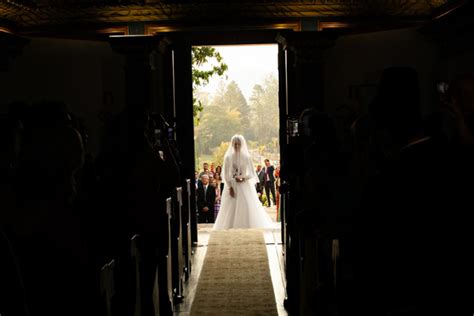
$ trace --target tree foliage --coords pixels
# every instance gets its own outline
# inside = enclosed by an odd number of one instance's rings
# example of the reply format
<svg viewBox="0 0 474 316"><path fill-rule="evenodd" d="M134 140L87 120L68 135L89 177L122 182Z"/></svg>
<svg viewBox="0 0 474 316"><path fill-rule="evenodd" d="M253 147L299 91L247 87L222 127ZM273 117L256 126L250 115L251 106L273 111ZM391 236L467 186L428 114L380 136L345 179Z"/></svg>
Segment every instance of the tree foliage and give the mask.
<svg viewBox="0 0 474 316"><path fill-rule="evenodd" d="M248 132L250 131L250 109L244 96L243 95L241 90L235 81L233 81L228 84L226 91L224 95L223 105L230 110L237 110L240 114L241 120L240 124L239 133L245 133L247 138L251 137Z"/></svg>
<svg viewBox="0 0 474 316"><path fill-rule="evenodd" d="M228 66L224 62L222 57L219 52L216 51L214 47L202 46L204 47L192 47L192 69L193 91L193 115L195 119L195 124L199 125L199 114L203 109L203 103L195 97L195 93L198 88L209 83L210 78L215 75L222 76L228 70ZM210 65L212 60L215 63L209 68L203 68Z"/></svg>
<svg viewBox="0 0 474 316"><path fill-rule="evenodd" d="M214 154L214 159L219 159L216 163L220 161L219 154L224 149L220 148L221 144L229 141L234 134L241 134L246 137L250 149L254 149L255 156L267 157L273 155L278 155L279 149L278 135L279 131L278 90L278 82L276 76L268 76L262 83L254 86L253 92L249 105L236 82L232 81L226 86L222 81L216 92L212 97L212 101L199 116L201 123L195 128L197 156Z"/></svg>
<svg viewBox="0 0 474 316"><path fill-rule="evenodd" d="M225 152L226 152L229 145L229 142L222 142L219 146L214 149L213 160L213 162L217 165L223 165L223 163Z"/></svg>
<svg viewBox="0 0 474 316"><path fill-rule="evenodd" d="M250 100L251 118L254 134L254 138L262 144L266 144L273 143L273 138L278 138L279 115L278 104L278 79L274 76L270 75L267 76L262 84L258 84L254 86Z"/></svg>
<svg viewBox="0 0 474 316"><path fill-rule="evenodd" d="M221 79L216 92L211 95L199 88L208 84L214 75L223 76L228 69L219 53L212 47L193 47L192 55L193 75L193 95L195 126L195 144L197 161L204 157L208 160L213 159L214 164L221 165L229 141L234 134L243 134L248 141L249 147L256 161L266 158L277 160L279 156L279 120L278 97L278 78L274 75L268 75L265 79L254 86L251 97L248 101L235 81L227 82Z"/></svg>
<svg viewBox="0 0 474 316"><path fill-rule="evenodd" d="M212 153L212 149L217 146L222 142L229 141L230 139L240 127L240 113L235 110L225 110L218 106L208 106L203 113L200 125L196 129L196 133L197 137L196 141L198 145L199 152L206 154Z"/></svg>

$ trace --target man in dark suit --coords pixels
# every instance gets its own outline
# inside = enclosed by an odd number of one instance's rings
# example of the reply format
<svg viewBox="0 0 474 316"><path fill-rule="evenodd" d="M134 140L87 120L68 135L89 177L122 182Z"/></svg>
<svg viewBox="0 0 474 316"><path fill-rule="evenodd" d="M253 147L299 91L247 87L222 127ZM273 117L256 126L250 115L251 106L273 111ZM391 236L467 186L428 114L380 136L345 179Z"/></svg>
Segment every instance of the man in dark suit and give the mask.
<svg viewBox="0 0 474 316"><path fill-rule="evenodd" d="M207 174L203 174L201 178L201 182L197 190L197 203L199 218L199 223L214 223L214 207L216 196L215 186L210 185L209 181L209 177Z"/></svg>
<svg viewBox="0 0 474 316"><path fill-rule="evenodd" d="M271 191L273 201L276 206L275 182L274 172L274 168L270 163L269 158L264 160L265 164L264 172L265 174L265 189L269 208L271 206L270 193Z"/></svg>

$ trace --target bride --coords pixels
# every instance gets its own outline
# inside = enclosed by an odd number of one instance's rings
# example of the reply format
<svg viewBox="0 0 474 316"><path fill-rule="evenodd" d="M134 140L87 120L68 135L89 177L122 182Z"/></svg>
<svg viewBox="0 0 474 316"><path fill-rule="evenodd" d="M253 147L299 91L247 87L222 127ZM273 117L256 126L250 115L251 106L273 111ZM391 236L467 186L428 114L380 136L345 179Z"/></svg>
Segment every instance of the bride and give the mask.
<svg viewBox="0 0 474 316"><path fill-rule="evenodd" d="M264 209L257 195L255 184L259 181L253 166L244 137L241 135L234 135L224 157L222 172L224 184L224 189L222 193L221 204L220 210L216 219L213 230L220 230L232 228L268 228L272 226L272 221Z"/></svg>

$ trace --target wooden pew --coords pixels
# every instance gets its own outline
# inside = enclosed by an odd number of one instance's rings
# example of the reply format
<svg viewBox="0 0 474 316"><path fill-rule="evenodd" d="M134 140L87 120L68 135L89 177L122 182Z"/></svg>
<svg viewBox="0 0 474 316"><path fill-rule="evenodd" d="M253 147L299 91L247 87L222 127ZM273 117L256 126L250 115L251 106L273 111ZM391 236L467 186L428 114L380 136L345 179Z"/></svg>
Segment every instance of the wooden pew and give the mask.
<svg viewBox="0 0 474 316"><path fill-rule="evenodd" d="M169 235L168 242L168 249L166 257L166 274L167 288L168 300L172 307L174 306L173 293L173 274L172 241L171 227L172 207L172 197L166 199L166 212L168 216L168 220L167 222Z"/></svg>
<svg viewBox="0 0 474 316"><path fill-rule="evenodd" d="M144 238L137 234L132 237L131 242L131 257L134 262L135 276L135 295L134 316L153 316L160 315L160 293L158 284L159 280L157 253L156 249L152 243Z"/></svg>
<svg viewBox="0 0 474 316"><path fill-rule="evenodd" d="M311 210L304 210L296 214L295 223L299 229L295 231L291 241L295 244L294 251L294 257L298 259L295 273L297 277L294 289L294 295L298 300L298 315L320 315L318 308L325 303L320 298L320 293L323 286L320 273L321 267L320 256L322 244L319 233L315 228L314 218L311 215Z"/></svg>
<svg viewBox="0 0 474 316"><path fill-rule="evenodd" d="M296 213L296 225L299 229L296 231L292 242L296 243L296 252L295 257L299 258L296 274L298 278L294 294L298 299L298 313L301 315L337 315L339 311L337 291L337 286L340 280L339 273L339 267L340 247L339 238L335 232L324 227L321 227L321 218L317 215L318 209L307 209Z"/></svg>
<svg viewBox="0 0 474 316"><path fill-rule="evenodd" d="M284 257L284 264L286 280L286 288L287 296L284 302L285 308L291 313L297 315L299 310L298 291L299 278L298 271L299 260L298 255L298 239L296 234L297 230L296 223L296 206L293 200L290 199L291 195L291 187L289 181L283 181L280 190L281 208L282 242L282 250Z"/></svg>
<svg viewBox="0 0 474 316"><path fill-rule="evenodd" d="M25 316L29 315L21 267L14 249L14 247L9 236L0 227L0 310L1 308L0 314L2 313L21 316Z"/></svg>
<svg viewBox="0 0 474 316"><path fill-rule="evenodd" d="M193 255L192 247L191 224L191 180L186 178L186 188L184 202L183 220L182 224L183 234L183 240L184 258L185 260L184 264L185 280L187 281L191 273L192 267L192 253Z"/></svg>
<svg viewBox="0 0 474 316"><path fill-rule="evenodd" d="M172 240L171 231L171 223L173 203L172 198L170 197L162 200L163 203L159 206L160 213L164 208L165 212L161 213L160 218L161 221L159 239L158 243L159 247L156 251L158 257L157 260L158 265L153 274L155 275L148 276L154 280L152 298L155 311L155 315L172 315L174 310L173 293L173 269L176 269L173 265Z"/></svg>
<svg viewBox="0 0 474 316"><path fill-rule="evenodd" d="M172 221L172 225L171 229L172 233L172 252L173 262L172 260L173 268L173 285L174 303L179 302L183 299L184 295L184 286L183 288L184 280L184 258L182 224L182 216L183 204L182 187L177 187L175 193Z"/></svg>
<svg viewBox="0 0 474 316"><path fill-rule="evenodd" d="M282 180L282 184L280 190L280 208L281 230L282 250L283 254L285 254L287 245L287 224L288 218L287 218L289 203L288 204L289 190L289 186L287 182Z"/></svg>
<svg viewBox="0 0 474 316"><path fill-rule="evenodd" d="M157 316L164 314L161 311L162 307L160 303L161 301L160 297L159 280L160 280L159 275L159 270L158 266L156 266L153 284L153 292L152 296L154 309L154 315Z"/></svg>
<svg viewBox="0 0 474 316"><path fill-rule="evenodd" d="M142 297L143 275L143 259L141 247L142 247L141 242L141 237L136 234L131 239L131 249L130 254L132 259L134 263L135 273L135 303L134 316L142 316L142 301L144 298Z"/></svg>
<svg viewBox="0 0 474 316"><path fill-rule="evenodd" d="M113 298L115 294L115 278L114 274L115 264L115 260L111 260L110 262L106 264L101 268L100 279L100 289L105 301L105 310L107 316L112 316L113 306Z"/></svg>

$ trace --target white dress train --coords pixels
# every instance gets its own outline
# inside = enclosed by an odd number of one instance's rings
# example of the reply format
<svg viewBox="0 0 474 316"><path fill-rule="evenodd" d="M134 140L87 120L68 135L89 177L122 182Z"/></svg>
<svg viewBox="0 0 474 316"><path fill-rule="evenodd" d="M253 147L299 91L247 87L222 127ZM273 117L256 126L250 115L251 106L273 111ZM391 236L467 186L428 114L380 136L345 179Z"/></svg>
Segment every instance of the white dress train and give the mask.
<svg viewBox="0 0 474 316"><path fill-rule="evenodd" d="M237 162L229 157L225 158L224 164L228 163L224 176L225 185L222 194L220 209L212 230L221 230L235 228L270 228L275 226L272 220L265 210L258 198L255 186L255 177L253 167L250 158L244 156L241 163ZM242 182L237 182L234 178L236 170L240 175L246 179ZM234 198L230 194L230 187L234 188ZM227 167L232 164L232 168Z"/></svg>

